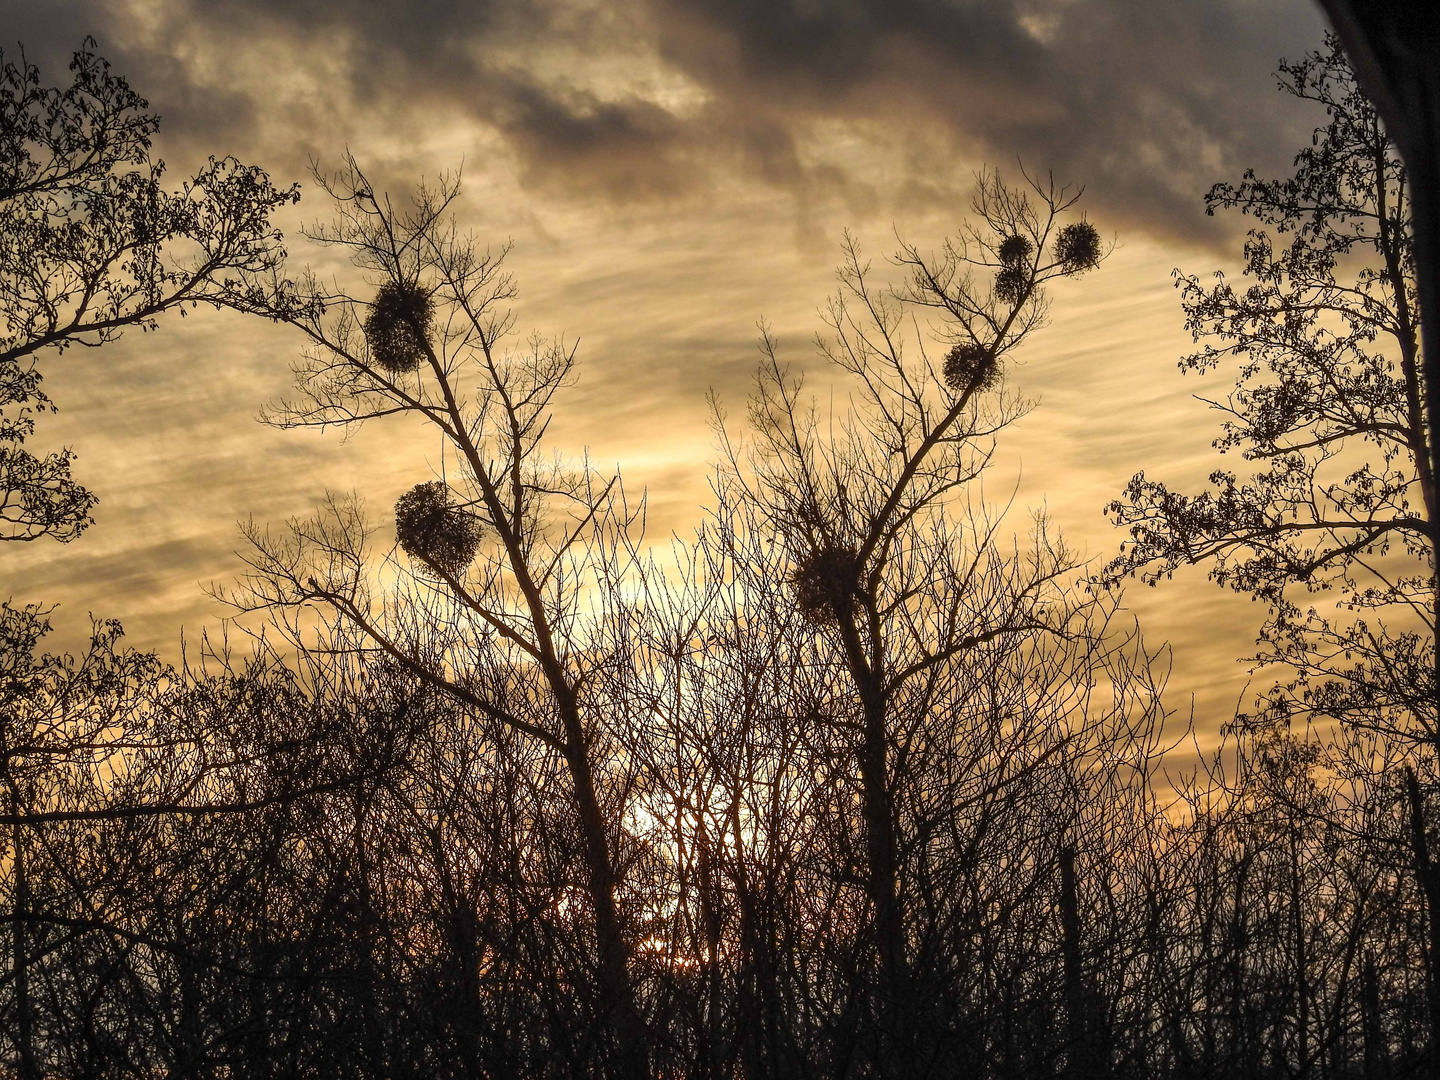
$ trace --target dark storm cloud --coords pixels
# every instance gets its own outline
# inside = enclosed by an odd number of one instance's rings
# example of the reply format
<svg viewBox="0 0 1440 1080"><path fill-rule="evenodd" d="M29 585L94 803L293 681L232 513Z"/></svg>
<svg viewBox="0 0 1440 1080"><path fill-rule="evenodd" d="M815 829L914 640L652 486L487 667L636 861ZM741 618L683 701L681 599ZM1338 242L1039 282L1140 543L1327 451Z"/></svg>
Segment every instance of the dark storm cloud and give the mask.
<svg viewBox="0 0 1440 1080"><path fill-rule="evenodd" d="M1276 173L1315 121L1272 90L1275 63L1318 44L1323 26L1311 0L976 0L523 0L427 0L405 4L330 0L175 0L148 5L77 2L24 5L11 31L53 62L88 32L166 116L165 136L200 148L232 150L292 171L313 153L331 159L347 141L363 154L365 134L447 114L472 118L499 134L517 161L523 182L548 191L620 201L685 198L738 174L806 196L820 186L883 212L913 202L946 203L961 197L973 163L1015 161L1088 185L1090 210L1110 227L1197 238L1207 226L1197 199L1210 184L1250 166ZM871 136L871 152L899 156L901 180L876 186L873 160L836 161L802 151L822 125L839 123ZM628 70L662 72L695 91L684 105L625 80ZM559 50L604 63L608 82L598 87L544 59ZM212 77L222 52L244 54L255 78L229 86ZM325 74L303 99L280 90L297 62Z"/></svg>
<svg viewBox="0 0 1440 1080"><path fill-rule="evenodd" d="M640 98L608 103L582 91L562 96L524 80L509 80L504 93L475 111L505 134L525 167L524 181L548 188L599 193L616 200L674 197L700 183L697 157L700 147L689 128L666 109Z"/></svg>
<svg viewBox="0 0 1440 1080"><path fill-rule="evenodd" d="M1199 192L1248 166L1280 170L1314 118L1307 118L1272 91L1276 60L1318 46L1323 26L1313 4L1296 0L1268 3L1226 0L1201 4L1159 0L1057 0L1050 2L907 0L651 0L660 54L717 96L769 120L852 116L946 138L928 171L937 178L955 163L942 152L1014 159L1087 184L1107 216L1169 234L1192 231Z"/></svg>

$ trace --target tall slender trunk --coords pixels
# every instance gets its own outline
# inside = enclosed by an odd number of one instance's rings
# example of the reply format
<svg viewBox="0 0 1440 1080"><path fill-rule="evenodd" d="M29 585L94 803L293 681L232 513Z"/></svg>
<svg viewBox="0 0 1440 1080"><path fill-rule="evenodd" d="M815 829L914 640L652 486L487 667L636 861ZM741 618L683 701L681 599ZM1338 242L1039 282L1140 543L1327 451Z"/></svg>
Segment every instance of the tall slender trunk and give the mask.
<svg viewBox="0 0 1440 1080"><path fill-rule="evenodd" d="M893 802L887 772L887 746L884 709L878 694L866 693L866 719L860 761L867 856L867 886L874 912L874 925L881 969L881 997L879 1012L886 1046L883 1051L888 1075L903 1076L911 1064L913 1017L910 970L906 951L903 913L898 891L898 856Z"/></svg>
<svg viewBox="0 0 1440 1080"><path fill-rule="evenodd" d="M1417 882L1425 899L1425 914L1427 926L1427 946L1424 953L1427 984L1429 1041L1426 1075L1432 1080L1440 1080L1440 973L1436 970L1440 961L1440 873L1430 853L1425 826L1422 796L1414 770L1406 766L1405 777L1409 805L1411 834Z"/></svg>
<svg viewBox="0 0 1440 1080"><path fill-rule="evenodd" d="M12 828L12 874L14 878L12 951L12 969L16 1015L14 1033L17 1050L17 1080L40 1080L40 1073L35 1054L32 1007L29 991L28 930L30 899L23 830L17 822ZM12 788L11 806L13 814L18 812L17 801Z"/></svg>
<svg viewBox="0 0 1440 1080"><path fill-rule="evenodd" d="M739 910L739 970L736 977L736 1012L735 1027L739 1040L740 1075L752 1080L784 1074L794 1056L789 1042L782 1047L777 1026L780 996L776 982L776 963L772 932L774 899L765 886L754 887L749 873L750 857L746 850L740 804L738 778L732 778L729 817L733 849L729 857L733 885Z"/></svg>
<svg viewBox="0 0 1440 1080"><path fill-rule="evenodd" d="M1075 867L1075 847L1067 843L1059 852L1060 886L1060 907L1065 996L1067 1017L1067 1072L1072 1078L1090 1080L1105 1075L1108 1049L1102 1045L1092 996L1085 982L1081 944L1081 928Z"/></svg>
<svg viewBox="0 0 1440 1080"><path fill-rule="evenodd" d="M615 1043L615 1075L632 1080L646 1080L649 1074L648 1034L636 1004L629 974L629 952L615 898L616 880L604 816L599 802L579 714L567 681L552 679L552 691L558 699L566 736L564 756L572 781L582 831L590 896L595 913L602 1011L608 1016Z"/></svg>
<svg viewBox="0 0 1440 1080"><path fill-rule="evenodd" d="M1246 919L1251 855L1247 850L1239 860L1233 885L1226 959L1229 1006L1232 1017L1229 1031L1231 1047L1229 1056L1232 1074L1245 1080L1251 1080L1258 1075L1259 1069L1246 986L1246 952L1249 947L1250 933Z"/></svg>
<svg viewBox="0 0 1440 1080"><path fill-rule="evenodd" d="M502 479L497 482L469 432L469 427L440 362L427 343L426 349L452 425L451 437L468 462L527 609L533 636L533 656L537 659L557 708L563 734L559 744L571 778L574 801L581 826L590 896L596 919L598 973L601 1011L607 1016L614 1046L617 1076L631 1080L647 1080L649 1072L649 1035L636 1002L629 975L630 957L615 899L618 880L592 772L588 746L575 689L556 648L553 627L528 559L519 509L524 482L520 469L526 453L513 411L509 414L513 454ZM511 489L514 514L500 491L507 482Z"/></svg>
<svg viewBox="0 0 1440 1080"><path fill-rule="evenodd" d="M703 811L699 816L697 835L700 911L705 952L703 959L704 985L705 989L698 1035L700 1042L698 1073L705 1080L728 1075L730 1054L726 1045L722 1009L720 950L723 930L720 909L717 903L711 847Z"/></svg>
<svg viewBox="0 0 1440 1080"><path fill-rule="evenodd" d="M1378 975L1373 955L1367 950L1364 957L1361 980L1361 1000L1364 1076L1369 1080L1381 1080L1388 1075L1388 1048L1385 1041L1382 1021Z"/></svg>
<svg viewBox="0 0 1440 1080"><path fill-rule="evenodd" d="M1298 1058L1296 1076L1303 1080L1309 1076L1313 1065L1310 1048L1310 987L1308 977L1309 961L1302 906L1302 871L1299 855L1299 830L1296 822L1292 819L1289 824L1290 866L1290 902L1295 970L1295 1007Z"/></svg>
<svg viewBox="0 0 1440 1080"><path fill-rule="evenodd" d="M385 1029L377 989L381 976L376 960L377 916L371 887L373 874L366 836L366 826L369 808L363 793L357 796L353 805L354 820L352 834L356 896L358 911L358 955L355 960L359 975L356 986L364 1028L359 1036L367 1074L378 1077L387 1074Z"/></svg>
<svg viewBox="0 0 1440 1080"><path fill-rule="evenodd" d="M454 1020L456 1045L468 1075L481 1076L486 1072L483 1062L488 1060L504 1074L516 1072L502 1034L486 1015L485 1002L478 975L483 948L479 941L475 906L458 889L447 856L441 824L429 829L431 853L440 887L452 954L451 960L455 974ZM488 1051L482 1039L482 1033L490 1036Z"/></svg>
<svg viewBox="0 0 1440 1080"><path fill-rule="evenodd" d="M873 611L866 610L870 623L871 645L868 656L856 622L856 611L836 605L836 614L849 673L858 692L863 710L863 732L857 756L861 781L862 813L866 846L866 889L873 911L873 926L880 963L880 984L877 1011L881 1029L880 1067L882 1075L902 1077L910 1073L915 1023L910 971L906 952L904 918L898 886L899 858L894 804L888 757L887 718L883 655L880 648L878 620Z"/></svg>

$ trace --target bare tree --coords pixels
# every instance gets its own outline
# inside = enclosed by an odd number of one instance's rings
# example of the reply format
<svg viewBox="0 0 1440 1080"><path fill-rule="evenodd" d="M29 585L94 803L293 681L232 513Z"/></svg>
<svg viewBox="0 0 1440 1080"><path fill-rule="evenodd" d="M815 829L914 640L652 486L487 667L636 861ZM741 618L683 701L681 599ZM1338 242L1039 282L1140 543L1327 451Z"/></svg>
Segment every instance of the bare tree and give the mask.
<svg viewBox="0 0 1440 1080"><path fill-rule="evenodd" d="M1080 193L1032 181L1029 192L1013 189L988 172L979 177L974 223L933 260L905 245L896 259L911 278L898 294L877 288L855 242L847 237L838 293L824 314L831 336L819 343L825 358L849 377L857 405L851 413L828 421L803 399L799 382L784 370L768 332L751 417L757 440L748 460L730 448L730 470L791 558L793 599L817 632L819 648L839 647L845 681L825 710L847 741L857 769L864 840L863 871L881 974L877 997L884 1044L875 1067L900 1074L916 1066L917 1009L901 880L903 850L913 839L902 834L899 800L926 742L924 734L964 657L1002 640L1001 650L1021 650L1034 633L1078 634L1083 614L1065 601L1056 583L1076 565L1040 528L1032 556L1005 556L995 544L997 526L974 499L968 518L945 514L955 495L982 475L997 432L1025 411L1026 405L1003 390L1003 360L1045 321L1048 283L1095 268L1106 254L1097 230L1084 220L1061 224ZM932 359L924 339L908 343L907 308L934 308L943 318L934 334L949 351Z"/></svg>
<svg viewBox="0 0 1440 1080"><path fill-rule="evenodd" d="M364 521L355 506L334 502L322 516L277 536L252 528L247 585L230 599L242 608L290 612L321 604L404 670L563 760L585 873L583 894L593 916L598 994L615 1075L646 1076L649 1038L632 982L632 951L617 895L622 885L619 854L625 778L605 755L605 702L594 693L597 657L587 648L579 623L588 585L607 572L600 564L624 550L639 513L626 507L617 477L601 478L586 466L570 469L541 459L552 400L573 372L574 348L533 337L517 348L512 340L514 283L503 267L506 248L493 253L459 232L448 214L459 191L458 179L420 188L409 205L400 207L374 190L352 157L338 176L322 182L336 203L337 221L309 235L347 252L369 281L360 295L303 281L299 308L269 312L292 322L311 342L298 375L301 397L266 414L282 427L352 426L400 413L430 425L457 458L452 472L417 487L397 504L398 565L412 570L404 594L391 603L370 590Z"/></svg>

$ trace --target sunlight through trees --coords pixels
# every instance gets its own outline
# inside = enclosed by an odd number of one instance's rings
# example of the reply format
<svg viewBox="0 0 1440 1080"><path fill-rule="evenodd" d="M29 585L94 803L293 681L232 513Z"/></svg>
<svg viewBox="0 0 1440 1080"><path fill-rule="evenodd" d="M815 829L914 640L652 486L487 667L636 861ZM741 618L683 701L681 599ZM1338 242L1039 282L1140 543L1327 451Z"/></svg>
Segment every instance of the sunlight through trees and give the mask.
<svg viewBox="0 0 1440 1080"><path fill-rule="evenodd" d="M23 448L45 399L35 358L71 345L101 345L171 308L200 302L279 322L297 343L294 395L264 409L267 424L363 439L416 430L439 451L391 506L369 514L360 495L331 494L305 517L243 524L245 573L212 592L246 621L245 647L203 636L174 667L124 645L118 622L98 622L79 657L47 653L48 608L0 605L0 1070L17 1077L687 1078L1393 1078L1440 1073L1440 729L1435 708L1436 503L1407 173L1336 43L1281 69L1283 88L1329 113L1288 179L1216 184L1205 207L1253 216L1241 283L1175 273L1195 351L1181 368L1223 381L1219 447L1248 463L1189 496L1139 472L1107 512L1125 534L1108 562L1078 556L1043 513L1015 509L995 462L1015 424L1044 407L1025 396L1019 350L1065 314L1076 277L1103 274L1114 244L1082 212L1081 191L1040 173L978 173L968 217L936 251L905 241L877 264L848 232L806 376L764 322L749 409L738 422L712 400L716 453L704 519L694 534L658 542L619 474L560 456L550 430L580 363L575 339L519 332L508 244L489 247L457 223L458 174L391 196L347 153L338 172L313 171L328 207L304 235L336 263L288 274L268 215L297 196L227 158L170 195L148 153L157 120L102 60L82 50L71 91L47 90L25 64L4 67L0 151L0 388L7 539L79 537L94 498L70 478L68 450L41 460ZM1156 585L1189 564L1262 603L1256 689L1210 750L1166 687L1170 655L1124 612L1124 580Z"/></svg>

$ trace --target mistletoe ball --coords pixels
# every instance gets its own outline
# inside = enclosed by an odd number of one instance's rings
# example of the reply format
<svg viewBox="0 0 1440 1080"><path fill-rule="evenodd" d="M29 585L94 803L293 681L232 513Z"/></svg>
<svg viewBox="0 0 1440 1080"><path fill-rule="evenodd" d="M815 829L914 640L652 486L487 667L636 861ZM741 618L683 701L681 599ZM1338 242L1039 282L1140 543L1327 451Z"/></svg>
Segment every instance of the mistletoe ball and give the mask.
<svg viewBox="0 0 1440 1080"><path fill-rule="evenodd" d="M1013 234L1008 236L1002 241L997 250L998 257L1001 263L1008 267L1020 266L1028 262L1034 249L1032 241L1026 236L1019 234Z"/></svg>
<svg viewBox="0 0 1440 1080"><path fill-rule="evenodd" d="M828 545L810 554L797 569L792 578L798 608L802 614L813 622L828 623L836 621L841 613L849 611L857 587L858 565L855 553L840 545Z"/></svg>
<svg viewBox="0 0 1440 1080"><path fill-rule="evenodd" d="M1031 283L1029 268L1024 265L1004 266L996 275L994 287L995 297L1005 303L1013 305L1021 303L1028 295Z"/></svg>
<svg viewBox="0 0 1440 1080"><path fill-rule="evenodd" d="M973 384L977 390L984 390L993 384L998 373L998 366L990 351L978 343L969 342L955 345L946 355L942 369L942 375L947 385L958 393L963 392Z"/></svg>
<svg viewBox="0 0 1440 1080"><path fill-rule="evenodd" d="M483 530L479 522L470 514L451 503L446 485L441 480L417 485L401 496L395 507L397 535L401 547L413 559L440 575L456 576L472 562L478 551Z"/></svg>
<svg viewBox="0 0 1440 1080"><path fill-rule="evenodd" d="M1063 227L1057 236L1054 248L1054 255L1064 271L1071 274L1078 273L1098 266L1101 258L1101 240L1097 229L1090 222L1081 221Z"/></svg>
<svg viewBox="0 0 1440 1080"><path fill-rule="evenodd" d="M416 370L425 354L425 342L429 337L433 320L433 303L428 292L416 285L391 281L381 286L370 305L364 326L371 357L378 366L395 375Z"/></svg>

